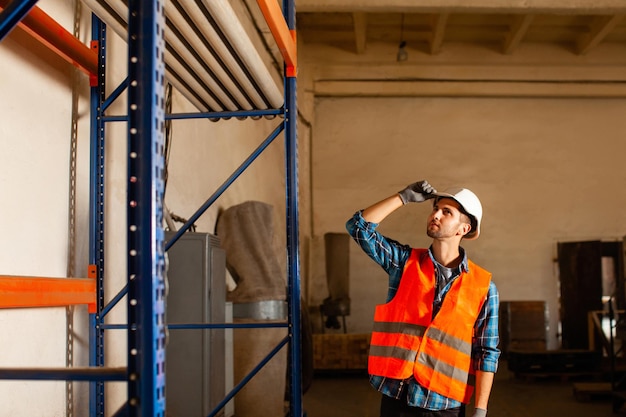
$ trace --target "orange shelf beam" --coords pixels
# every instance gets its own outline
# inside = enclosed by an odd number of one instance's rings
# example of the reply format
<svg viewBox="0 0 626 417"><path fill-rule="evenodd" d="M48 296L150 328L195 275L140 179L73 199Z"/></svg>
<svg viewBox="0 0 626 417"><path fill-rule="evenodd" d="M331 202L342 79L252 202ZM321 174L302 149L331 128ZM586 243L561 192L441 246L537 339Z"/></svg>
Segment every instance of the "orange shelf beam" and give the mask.
<svg viewBox="0 0 626 417"><path fill-rule="evenodd" d="M256 0L262 12L272 34L287 66L286 71L288 77L296 77L297 73L297 51L296 34L295 30L290 30L288 27L281 9L276 0Z"/></svg>
<svg viewBox="0 0 626 417"><path fill-rule="evenodd" d="M0 308L50 307L55 307L82 304L88 305L89 313L96 313L96 278L57 278L13 276L0 276ZM90 268L90 277L92 274L92 268Z"/></svg>
<svg viewBox="0 0 626 417"><path fill-rule="evenodd" d="M92 77L97 77L98 65L97 45L88 46L84 44L48 15L35 5L18 25L23 30L61 57ZM7 7L11 0L0 0L0 11Z"/></svg>

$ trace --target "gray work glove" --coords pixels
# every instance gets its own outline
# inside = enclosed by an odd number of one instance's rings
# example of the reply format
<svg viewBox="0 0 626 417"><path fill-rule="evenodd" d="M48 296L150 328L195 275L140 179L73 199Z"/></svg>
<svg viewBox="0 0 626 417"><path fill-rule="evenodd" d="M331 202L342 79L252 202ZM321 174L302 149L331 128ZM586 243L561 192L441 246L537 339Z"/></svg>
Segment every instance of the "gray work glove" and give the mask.
<svg viewBox="0 0 626 417"><path fill-rule="evenodd" d="M428 199L434 198L436 191L426 180L422 180L412 184L408 186L403 190L398 193L404 204L411 202L422 202Z"/></svg>
<svg viewBox="0 0 626 417"><path fill-rule="evenodd" d="M487 411L486 409L476 408L473 413L472 417L486 417L487 413Z"/></svg>

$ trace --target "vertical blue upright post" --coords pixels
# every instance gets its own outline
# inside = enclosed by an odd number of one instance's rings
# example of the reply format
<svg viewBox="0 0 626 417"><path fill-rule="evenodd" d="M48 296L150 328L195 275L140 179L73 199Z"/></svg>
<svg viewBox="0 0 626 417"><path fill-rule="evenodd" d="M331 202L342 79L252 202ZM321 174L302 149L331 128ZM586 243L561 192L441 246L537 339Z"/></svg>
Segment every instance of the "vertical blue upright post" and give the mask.
<svg viewBox="0 0 626 417"><path fill-rule="evenodd" d="M128 412L130 416L153 417L165 417L165 334L164 309L165 303L164 266L163 198L164 132L164 69L163 56L165 49L163 34L165 24L162 0L130 0L129 5L129 21L128 40L129 46L128 129L128 205L127 210L128 256Z"/></svg>
<svg viewBox="0 0 626 417"><path fill-rule="evenodd" d="M89 365L95 367L104 366L104 332L99 325L101 320L100 315L104 305L104 263L105 259L104 244L104 198L105 150L104 123L102 119L102 106L105 96L106 27L106 26L99 18L92 14L92 40L98 41L99 71L97 78L97 83L91 87L90 108L90 161L89 246L90 250L89 259L89 264L96 266L97 294L97 307L96 314L90 314L90 347ZM91 381L90 386L90 417L104 417L104 383L100 381Z"/></svg>
<svg viewBox="0 0 626 417"><path fill-rule="evenodd" d="M299 245L298 175L297 122L296 87L296 74L285 74L285 143L286 165L286 205L288 262L289 320L291 336L290 343L290 360L291 370L290 417L302 417L301 350L301 299ZM284 0L283 9L287 24L290 30L295 30L295 6L293 0Z"/></svg>

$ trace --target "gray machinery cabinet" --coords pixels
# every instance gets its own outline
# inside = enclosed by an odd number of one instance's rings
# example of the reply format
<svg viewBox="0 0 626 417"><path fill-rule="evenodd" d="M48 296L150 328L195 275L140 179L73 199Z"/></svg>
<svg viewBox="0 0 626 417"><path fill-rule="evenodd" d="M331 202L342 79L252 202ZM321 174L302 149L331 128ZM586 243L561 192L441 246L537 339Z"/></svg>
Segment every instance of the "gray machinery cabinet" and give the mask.
<svg viewBox="0 0 626 417"><path fill-rule="evenodd" d="M203 417L208 415L225 396L225 329L176 329L170 330L166 351L166 416L171 417ZM166 318L169 324L210 323L225 323L225 253L220 244L219 237L206 233L185 233L168 251L169 264L167 275L169 287L166 302ZM174 232L166 232L166 241L174 236ZM218 416L224 415L221 410Z"/></svg>

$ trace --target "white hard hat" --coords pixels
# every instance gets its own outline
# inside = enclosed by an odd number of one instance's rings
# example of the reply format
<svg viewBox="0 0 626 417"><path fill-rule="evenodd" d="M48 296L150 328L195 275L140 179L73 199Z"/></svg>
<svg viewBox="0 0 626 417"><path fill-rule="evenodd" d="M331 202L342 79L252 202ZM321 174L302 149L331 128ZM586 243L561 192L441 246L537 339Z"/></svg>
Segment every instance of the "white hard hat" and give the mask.
<svg viewBox="0 0 626 417"><path fill-rule="evenodd" d="M483 212L481 203L477 196L471 191L467 189L458 187L453 187L441 192L434 193L435 196L441 197L452 198L460 204L464 212L473 218L475 224L472 224L472 228L469 233L465 237L466 239L471 240L478 238L480 231L480 226Z"/></svg>

